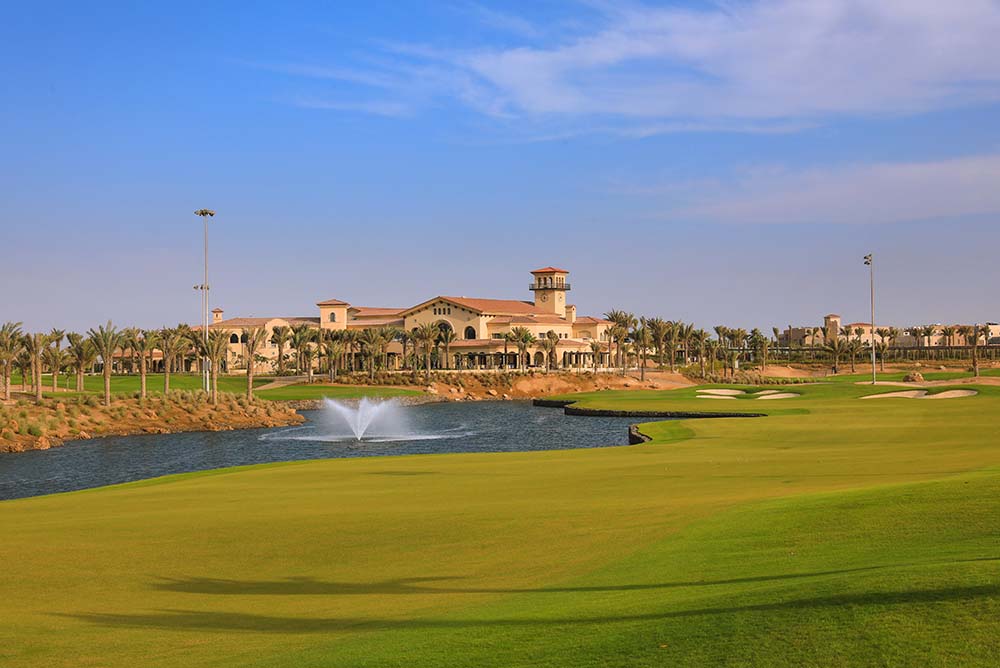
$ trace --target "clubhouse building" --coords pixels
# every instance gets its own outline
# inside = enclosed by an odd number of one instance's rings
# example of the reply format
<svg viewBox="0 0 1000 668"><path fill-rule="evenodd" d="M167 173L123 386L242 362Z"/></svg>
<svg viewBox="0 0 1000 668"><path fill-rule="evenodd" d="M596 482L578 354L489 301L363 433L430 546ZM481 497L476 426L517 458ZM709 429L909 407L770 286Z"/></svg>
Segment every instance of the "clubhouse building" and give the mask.
<svg viewBox="0 0 1000 668"><path fill-rule="evenodd" d="M278 351L270 336L277 326L293 327L302 325L325 330L361 330L369 328L392 327L410 332L428 323L453 331L457 338L448 346L450 359L444 360L443 345L439 351L438 366L453 369L488 369L544 366L545 356L538 346L530 346L525 358L518 363L516 346L505 336L516 328L525 328L540 340L552 332L557 336L556 359L562 368L592 368L597 354L599 366L608 366L607 330L612 326L609 321L593 316L578 316L574 305L567 303L567 294L571 288L567 270L550 266L531 271L532 279L528 289L534 294L530 301L449 296L437 296L407 308L355 306L346 301L330 298L317 303L318 317L223 318L223 309L215 308L210 328L223 330L230 334L230 347L226 369L246 368L241 337L243 328L260 327L268 333L267 342L259 354L268 361L260 364L260 371L269 371L276 367ZM388 347L389 368L401 368L403 345L395 340ZM593 341L602 342L601 352L594 353Z"/></svg>

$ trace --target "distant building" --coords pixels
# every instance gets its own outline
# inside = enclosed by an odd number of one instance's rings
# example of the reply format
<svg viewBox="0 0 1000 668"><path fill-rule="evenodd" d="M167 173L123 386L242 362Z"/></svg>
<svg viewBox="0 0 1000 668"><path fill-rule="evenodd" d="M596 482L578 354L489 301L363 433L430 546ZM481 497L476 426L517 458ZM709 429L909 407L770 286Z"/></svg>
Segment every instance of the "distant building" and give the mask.
<svg viewBox="0 0 1000 668"><path fill-rule="evenodd" d="M823 325L813 326L789 326L779 334L778 341L779 346L808 347L824 345L827 337L839 336L859 339L866 344L871 344L873 339L879 343L882 339L878 334L878 330L890 328L888 324L876 324L874 336L870 322L852 322L844 324L840 315L831 313L823 317ZM965 342L956 331L964 325L945 325L938 323L933 325L917 325L899 328L899 334L892 343L894 347L909 348L971 345L971 340ZM989 326L989 344L994 345L1000 344L1000 324L994 323L979 324L979 327ZM950 339L945 333L945 329L955 329L955 333ZM927 335L923 330L927 327L933 327L933 334ZM978 340L980 345L987 343L981 333Z"/></svg>
<svg viewBox="0 0 1000 668"><path fill-rule="evenodd" d="M230 350L226 368L244 368L242 328L259 327L267 330L267 342L260 354L269 361L263 366L276 366L277 348L270 340L275 327L304 325L325 330L358 330L375 327L393 327L411 332L427 323L433 323L443 330L452 329L457 337L449 346L450 361L441 365L454 369L469 369L538 366L544 366L544 354L536 345L531 348L526 359L518 365L516 345L505 341L505 335L517 327L525 327L539 340L552 331L558 338L556 356L561 366L593 366L591 342L604 340L611 323L599 317L577 315L575 305L567 304L566 295L571 289L567 270L549 266L531 272L533 279L528 288L535 294L531 301L450 296L437 296L407 308L356 306L339 299L327 299L317 303L318 317L240 317L225 319L223 309L215 308L210 329L222 329L230 334ZM388 348L390 368L399 368L403 346L394 341ZM608 365L606 345L598 365Z"/></svg>

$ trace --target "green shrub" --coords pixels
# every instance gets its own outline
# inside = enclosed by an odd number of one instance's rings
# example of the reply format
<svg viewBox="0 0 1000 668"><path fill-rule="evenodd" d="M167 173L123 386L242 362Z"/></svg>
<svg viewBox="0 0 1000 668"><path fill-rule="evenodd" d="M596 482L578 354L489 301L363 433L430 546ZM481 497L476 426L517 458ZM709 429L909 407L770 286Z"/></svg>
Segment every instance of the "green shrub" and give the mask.
<svg viewBox="0 0 1000 668"><path fill-rule="evenodd" d="M44 433L42 428L36 424L29 424L26 430L28 435L36 437L41 437Z"/></svg>

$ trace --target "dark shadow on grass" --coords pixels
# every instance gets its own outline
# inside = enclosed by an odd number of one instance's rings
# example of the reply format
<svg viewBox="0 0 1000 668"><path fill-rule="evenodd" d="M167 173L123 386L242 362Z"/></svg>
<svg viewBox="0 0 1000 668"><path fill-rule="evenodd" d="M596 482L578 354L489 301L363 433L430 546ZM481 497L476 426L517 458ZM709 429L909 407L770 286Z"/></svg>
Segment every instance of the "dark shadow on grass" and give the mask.
<svg viewBox="0 0 1000 668"><path fill-rule="evenodd" d="M287 595L291 596L312 595L332 596L355 595L460 594L523 594L620 592L708 586L790 580L919 566L970 561L998 561L1000 556L967 560L899 565L873 566L811 572L755 576L739 578L669 582L532 588L501 588L442 585L436 587L434 583L447 583L465 579L460 576L444 576L405 578L372 582L348 582L328 581L307 577L290 578L282 580L247 581L211 578L162 578L152 585L152 589L184 593L218 595Z"/></svg>
<svg viewBox="0 0 1000 668"><path fill-rule="evenodd" d="M761 612L785 612L846 606L889 606L969 601L1000 596L1000 584L923 590L847 594L755 604L652 612L641 614L586 617L539 617L483 619L382 619L359 617L281 617L243 613L164 610L143 614L123 614L89 613L57 615L107 627L126 628L150 628L164 630L300 634L357 631L484 628L509 627L546 627L554 625L598 625L666 620L677 618Z"/></svg>

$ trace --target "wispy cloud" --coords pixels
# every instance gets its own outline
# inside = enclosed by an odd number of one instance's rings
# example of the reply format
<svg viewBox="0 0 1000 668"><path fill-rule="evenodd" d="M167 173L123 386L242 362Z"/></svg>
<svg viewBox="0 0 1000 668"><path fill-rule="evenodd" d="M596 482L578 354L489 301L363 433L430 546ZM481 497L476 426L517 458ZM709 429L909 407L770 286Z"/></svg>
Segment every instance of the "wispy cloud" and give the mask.
<svg viewBox="0 0 1000 668"><path fill-rule="evenodd" d="M896 115L1000 101L1000 4L994 0L878 0L751 0L747 2L718 2L699 10L590 2L600 21L582 34L548 36L530 45L457 48L447 44L382 44L383 62L378 66L347 67L283 66L286 73L389 88L396 96L424 106L451 101L483 115L543 122L557 119L602 128L611 123L630 127L634 135L652 134L658 126L669 132L685 123L744 128L763 122L811 123L842 115ZM525 36L538 37L537 27L525 20L474 3L463 9L479 20Z"/></svg>
<svg viewBox="0 0 1000 668"><path fill-rule="evenodd" d="M664 215L667 219L736 224L879 224L991 215L1000 216L1000 153L934 161L866 164L804 170L770 167L750 168L731 180L667 184L661 188L634 188L630 194L647 197L669 208Z"/></svg>

